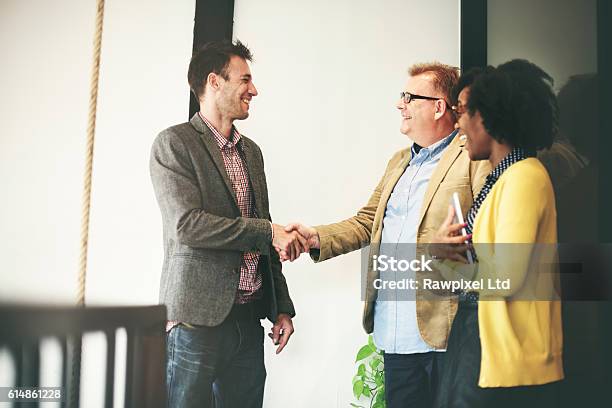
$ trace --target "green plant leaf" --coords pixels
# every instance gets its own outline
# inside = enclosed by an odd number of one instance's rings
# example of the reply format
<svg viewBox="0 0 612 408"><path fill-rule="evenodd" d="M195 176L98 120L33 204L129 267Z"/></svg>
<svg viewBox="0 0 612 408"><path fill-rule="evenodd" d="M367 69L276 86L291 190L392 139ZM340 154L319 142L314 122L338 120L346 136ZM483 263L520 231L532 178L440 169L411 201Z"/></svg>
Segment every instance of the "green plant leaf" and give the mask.
<svg viewBox="0 0 612 408"><path fill-rule="evenodd" d="M368 344L372 349L376 350L376 347L374 343L373 337L374 336L370 334L368 338Z"/></svg>
<svg viewBox="0 0 612 408"><path fill-rule="evenodd" d="M370 366L373 370L377 370L376 369L382 361L380 360L381 359L375 358L370 361Z"/></svg>
<svg viewBox="0 0 612 408"><path fill-rule="evenodd" d="M359 365L357 373L358 376L364 376L366 373L366 367L363 363Z"/></svg>
<svg viewBox="0 0 612 408"><path fill-rule="evenodd" d="M378 388L384 384L384 377L382 373L380 372L378 372L375 376L375 382Z"/></svg>
<svg viewBox="0 0 612 408"><path fill-rule="evenodd" d="M385 404L381 402L375 402L372 406L372 408L385 408Z"/></svg>
<svg viewBox="0 0 612 408"><path fill-rule="evenodd" d="M350 403L351 406L355 408L366 408L364 407L363 406L352 403Z"/></svg>
<svg viewBox="0 0 612 408"><path fill-rule="evenodd" d="M371 397L372 393L371 395L371 390L366 386L365 388L364 386L363 392L362 394L366 397Z"/></svg>
<svg viewBox="0 0 612 408"><path fill-rule="evenodd" d="M357 362L366 358L371 355L374 351L369 345L366 345L362 347L357 354L356 360L355 361Z"/></svg>
<svg viewBox="0 0 612 408"><path fill-rule="evenodd" d="M384 407L386 405L384 395L384 387L380 387L378 390L378 391L374 400L374 404L379 403L379 404L382 403L383 404L382 406Z"/></svg>
<svg viewBox="0 0 612 408"><path fill-rule="evenodd" d="M355 398L359 399L363 392L364 386L364 385L363 381L359 380L353 384L353 393L355 397Z"/></svg>

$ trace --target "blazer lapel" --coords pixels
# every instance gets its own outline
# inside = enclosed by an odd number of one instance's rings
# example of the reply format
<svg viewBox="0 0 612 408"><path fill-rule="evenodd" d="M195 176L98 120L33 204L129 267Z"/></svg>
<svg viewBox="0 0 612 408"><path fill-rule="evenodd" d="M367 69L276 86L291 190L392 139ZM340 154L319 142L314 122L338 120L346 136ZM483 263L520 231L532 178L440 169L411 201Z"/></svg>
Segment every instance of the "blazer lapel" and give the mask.
<svg viewBox="0 0 612 408"><path fill-rule="evenodd" d="M214 138L214 136L211 131L201 118L197 112L192 118L190 122L195 129L201 134L201 139L221 177L222 178L227 189L233 199L236 208L239 208L236 195L226 170L224 162L218 145Z"/></svg>
<svg viewBox="0 0 612 408"><path fill-rule="evenodd" d="M260 166L260 161L250 143L243 137L241 141L246 163L247 171L252 190L257 212L257 217L262 218L264 217L263 204L263 189L260 183L264 169Z"/></svg>
<svg viewBox="0 0 612 408"><path fill-rule="evenodd" d="M417 226L419 228L426 212L441 182L454 162L460 154L465 141L457 134L451 143L442 155L438 164L428 184L428 187L424 197Z"/></svg>
<svg viewBox="0 0 612 408"><path fill-rule="evenodd" d="M382 224L388 201L395 186L405 171L411 159L411 153L409 153L392 172L383 188L377 210L376 219L380 220L379 226L376 230L375 236L372 237L372 242L379 242L382 229Z"/></svg>
<svg viewBox="0 0 612 408"><path fill-rule="evenodd" d="M388 201L393 190L395 186L405 171L409 163L411 158L411 154L409 154L392 173L382 192L381 197L380 204L386 209Z"/></svg>

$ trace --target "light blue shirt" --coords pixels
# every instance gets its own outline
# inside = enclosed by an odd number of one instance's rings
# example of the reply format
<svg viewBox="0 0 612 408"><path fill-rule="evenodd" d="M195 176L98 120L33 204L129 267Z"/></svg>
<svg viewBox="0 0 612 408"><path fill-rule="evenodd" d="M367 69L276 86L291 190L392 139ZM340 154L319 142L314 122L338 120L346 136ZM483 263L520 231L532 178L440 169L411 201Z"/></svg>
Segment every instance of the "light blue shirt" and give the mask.
<svg viewBox="0 0 612 408"><path fill-rule="evenodd" d="M381 255L384 253L397 259L416 259L416 241L419 218L425 194L431 177L436 168L443 153L458 132L454 131L450 135L428 147L417 150L413 145L410 163L395 186L387 204L383 224L381 247ZM377 300L374 309L374 341L377 347L388 353L401 354L409 354L443 350L437 350L429 346L421 337L417 323L415 295L414 290L404 289L395 292L402 292L401 298L406 299L408 292L410 300ZM415 271L397 272L402 274L400 279L415 279Z"/></svg>

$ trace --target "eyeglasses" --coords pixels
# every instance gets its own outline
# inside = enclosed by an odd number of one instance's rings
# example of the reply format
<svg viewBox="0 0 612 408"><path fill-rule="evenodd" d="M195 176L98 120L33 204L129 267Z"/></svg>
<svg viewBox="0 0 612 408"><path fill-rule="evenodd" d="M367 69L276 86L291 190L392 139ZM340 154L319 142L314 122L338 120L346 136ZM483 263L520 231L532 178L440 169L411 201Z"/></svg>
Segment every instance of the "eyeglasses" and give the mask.
<svg viewBox="0 0 612 408"><path fill-rule="evenodd" d="M442 100L446 103L447 107L452 108L444 99L445 98L437 97L423 96L421 95L413 94L409 92L401 92L400 95L405 104L409 104L412 100L420 99L427 100Z"/></svg>
<svg viewBox="0 0 612 408"><path fill-rule="evenodd" d="M451 106L451 108L455 114L459 117L467 111L466 106L462 104L458 104L454 106Z"/></svg>

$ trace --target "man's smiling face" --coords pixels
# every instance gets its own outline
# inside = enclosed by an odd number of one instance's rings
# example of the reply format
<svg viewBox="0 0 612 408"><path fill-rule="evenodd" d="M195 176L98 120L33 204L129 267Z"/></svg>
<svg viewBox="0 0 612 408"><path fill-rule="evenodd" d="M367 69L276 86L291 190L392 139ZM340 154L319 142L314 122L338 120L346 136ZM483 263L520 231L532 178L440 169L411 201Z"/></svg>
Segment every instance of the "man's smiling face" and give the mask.
<svg viewBox="0 0 612 408"><path fill-rule="evenodd" d="M408 136L412 139L418 138L419 134L423 129L431 127L434 121L435 109L435 101L422 99L415 99L406 104L402 98L396 106L400 111L402 118L400 126L400 132ZM408 78L405 88L405 91L415 95L432 96L437 96L432 81L431 74L424 73L414 76Z"/></svg>
<svg viewBox="0 0 612 408"><path fill-rule="evenodd" d="M234 120L246 119L249 115L249 109L252 98L258 94L257 90L252 81L252 76L247 62L243 59L237 56L232 56L228 64L227 71L227 79L219 76L220 89L217 98L217 105L220 113L224 116Z"/></svg>

